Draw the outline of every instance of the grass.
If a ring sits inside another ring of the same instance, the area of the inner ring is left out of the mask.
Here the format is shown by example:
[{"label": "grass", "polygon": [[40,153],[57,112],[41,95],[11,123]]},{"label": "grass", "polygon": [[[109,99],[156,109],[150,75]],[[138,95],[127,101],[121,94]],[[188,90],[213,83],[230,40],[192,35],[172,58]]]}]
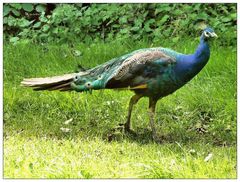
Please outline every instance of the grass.
[{"label": "grass", "polygon": [[[77,44],[72,47],[65,45],[42,45],[20,44],[15,46],[4,44],[4,170],[4,178],[11,178],[236,178],[236,61],[236,47],[220,47],[216,41],[212,46],[211,60],[203,70],[188,84],[174,93],[158,102],[156,119],[157,129],[162,139],[162,144],[157,144],[151,140],[151,133],[148,123],[147,107],[148,103],[146,98],[141,100],[134,109],[132,119],[133,129],[137,132],[137,136],[122,133],[121,128],[116,128],[117,124],[125,122],[129,98],[134,94],[128,91],[114,91],[110,90],[96,91],[91,94],[87,93],[63,92],[36,92],[20,86],[20,81],[25,77],[35,77],[65,74],[74,71],[78,63],[86,67],[95,66],[110,59],[124,54],[136,49],[160,45],[164,47],[169,47],[184,53],[192,53],[199,42],[187,40],[181,43],[175,44],[164,42],[152,45],[145,42],[134,44],[129,41],[124,43],[116,42],[107,44],[97,43],[89,46],[82,44]],[[77,57],[72,53],[76,50],[81,51],[82,56]],[[72,121],[68,124],[64,123],[68,120]]]}]

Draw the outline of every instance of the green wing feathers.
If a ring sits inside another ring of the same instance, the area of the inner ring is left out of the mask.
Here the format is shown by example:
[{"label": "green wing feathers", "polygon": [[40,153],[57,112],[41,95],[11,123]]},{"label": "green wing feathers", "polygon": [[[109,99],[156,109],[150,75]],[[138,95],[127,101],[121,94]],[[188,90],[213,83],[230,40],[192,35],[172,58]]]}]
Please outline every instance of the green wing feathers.
[{"label": "green wing feathers", "polygon": [[140,89],[146,88],[146,86],[148,82],[151,77],[155,77],[161,69],[160,68],[160,67],[164,68],[169,65],[171,65],[176,62],[175,61],[174,59],[168,56],[159,50],[157,49],[149,49],[140,51],[142,50],[136,52],[131,56],[126,59],[113,73],[108,79],[106,85],[107,88],[118,88],[127,87],[131,89],[131,88]]},{"label": "green wing feathers", "polygon": [[152,71],[158,71],[159,67],[164,67],[171,64],[176,63],[174,59],[168,56],[158,49],[153,48],[151,49],[145,49],[139,50],[123,56],[119,58],[116,58],[106,63],[85,72],[87,74],[84,76],[80,76],[76,75],[74,81],[71,85],[74,90],[78,91],[82,91],[104,89],[108,89],[106,88],[113,89],[147,89],[147,81],[148,77],[145,77],[144,73],[146,69],[150,69],[153,68]]}]

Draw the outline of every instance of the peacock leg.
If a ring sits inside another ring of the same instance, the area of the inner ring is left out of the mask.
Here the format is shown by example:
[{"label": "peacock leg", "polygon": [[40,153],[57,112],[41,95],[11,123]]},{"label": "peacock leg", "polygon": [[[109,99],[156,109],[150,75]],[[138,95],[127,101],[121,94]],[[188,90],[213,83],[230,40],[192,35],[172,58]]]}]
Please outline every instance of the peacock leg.
[{"label": "peacock leg", "polygon": [[158,139],[157,135],[154,121],[155,115],[155,111],[157,100],[153,99],[154,98],[149,98],[149,112],[150,122],[150,126],[152,130],[152,136],[155,141],[158,141]]},{"label": "peacock leg", "polygon": [[129,107],[128,112],[127,121],[124,125],[125,131],[129,131],[127,132],[131,131],[130,126],[131,115],[133,107],[139,100],[142,96],[143,95],[135,95],[133,96],[132,96],[129,103]]}]

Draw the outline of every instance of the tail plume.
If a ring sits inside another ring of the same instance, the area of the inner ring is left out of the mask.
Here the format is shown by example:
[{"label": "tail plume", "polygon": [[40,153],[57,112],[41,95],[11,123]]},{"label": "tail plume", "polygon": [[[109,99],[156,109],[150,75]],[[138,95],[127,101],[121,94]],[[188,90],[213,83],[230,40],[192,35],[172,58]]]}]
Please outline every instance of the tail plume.
[{"label": "tail plume", "polygon": [[22,86],[31,87],[35,90],[50,90],[50,91],[54,90],[67,91],[72,90],[71,87],[71,82],[73,81],[75,74],[76,73],[71,73],[73,74],[67,74],[60,76],[49,77],[41,78],[30,78],[24,79],[21,83]]}]

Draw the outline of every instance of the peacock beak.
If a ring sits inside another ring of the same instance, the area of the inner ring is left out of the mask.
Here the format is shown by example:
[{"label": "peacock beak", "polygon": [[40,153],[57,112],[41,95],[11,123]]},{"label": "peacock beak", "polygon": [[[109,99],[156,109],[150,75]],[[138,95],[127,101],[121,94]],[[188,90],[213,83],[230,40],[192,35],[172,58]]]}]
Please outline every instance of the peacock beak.
[{"label": "peacock beak", "polygon": [[217,37],[216,38],[218,37],[216,33],[214,33],[214,32],[210,34],[212,38],[213,37]]}]

